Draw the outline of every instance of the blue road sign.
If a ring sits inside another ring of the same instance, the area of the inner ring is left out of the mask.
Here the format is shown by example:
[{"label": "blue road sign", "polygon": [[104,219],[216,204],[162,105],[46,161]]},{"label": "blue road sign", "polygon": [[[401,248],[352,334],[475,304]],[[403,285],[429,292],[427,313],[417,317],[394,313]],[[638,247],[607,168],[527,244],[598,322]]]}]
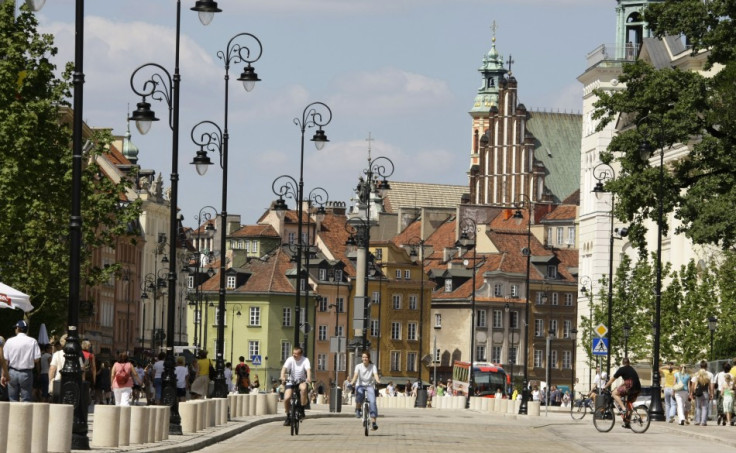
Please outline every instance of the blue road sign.
[{"label": "blue road sign", "polygon": [[260,366],[261,364],[261,355],[252,355],[251,360],[252,358],[252,365],[256,366]]},{"label": "blue road sign", "polygon": [[593,338],[592,347],[592,351],[593,355],[601,355],[603,356],[608,355],[609,346],[608,343],[608,338]]}]

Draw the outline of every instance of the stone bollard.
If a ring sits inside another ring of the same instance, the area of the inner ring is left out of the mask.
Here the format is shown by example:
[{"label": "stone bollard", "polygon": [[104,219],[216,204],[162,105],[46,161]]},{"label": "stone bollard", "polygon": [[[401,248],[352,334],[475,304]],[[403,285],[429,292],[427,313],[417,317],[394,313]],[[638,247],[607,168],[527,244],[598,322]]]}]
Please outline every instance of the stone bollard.
[{"label": "stone bollard", "polygon": [[6,450],[8,434],[8,429],[10,406],[10,402],[0,402],[0,451],[4,451]]},{"label": "stone bollard", "polygon": [[227,424],[228,418],[228,410],[227,401],[228,400],[220,398],[222,399],[217,399],[221,402],[220,403],[218,410],[218,425],[223,425]]},{"label": "stone bollard", "polygon": [[461,395],[459,396],[453,396],[453,409],[464,409],[465,407],[466,397],[465,397]]},{"label": "stone bollard", "polygon": [[92,436],[91,445],[97,447],[108,447],[117,448],[119,445],[119,429],[121,414],[121,406],[97,405],[95,411]]},{"label": "stone bollard", "polygon": [[472,410],[479,410],[480,402],[481,398],[482,400],[484,398],[476,397],[471,397],[469,400],[469,409]]},{"label": "stone bollard", "polygon": [[520,399],[515,399],[514,402],[514,414],[518,414],[520,409],[521,401]]},{"label": "stone bollard", "polygon": [[155,406],[145,406],[146,410],[148,413],[149,427],[147,431],[147,443],[154,443],[155,441],[158,422],[157,417],[158,413],[155,410]]},{"label": "stone bollard", "polygon": [[480,411],[485,412],[487,412],[489,407],[490,401],[493,399],[489,398],[482,398],[481,403]]},{"label": "stone bollard", "polygon": [[169,432],[170,416],[171,410],[170,406],[161,406],[160,422],[162,427],[162,440],[168,440],[169,436]]},{"label": "stone bollard", "polygon": [[495,411],[496,399],[494,398],[489,398],[488,401],[487,411],[489,412],[493,412]]},{"label": "stone bollard", "polygon": [[146,406],[131,406],[130,418],[131,422],[130,427],[130,433],[129,444],[134,445],[148,443],[149,419],[149,412]]},{"label": "stone bollard", "polygon": [[32,430],[27,428],[32,427],[33,413],[33,403],[23,403],[15,402],[10,405],[8,427],[8,436],[13,438],[8,439],[5,451],[8,453],[27,453],[31,451],[32,437]]},{"label": "stone bollard", "polygon": [[256,414],[256,399],[257,395],[252,393],[247,395],[248,399],[248,415],[251,416],[255,416]]},{"label": "stone bollard", "polygon": [[256,396],[256,411],[255,415],[265,415],[267,410],[266,395],[261,393],[258,394],[254,396]]},{"label": "stone bollard", "polygon": [[49,429],[49,403],[33,403],[33,407],[32,442],[31,451],[34,453],[47,453],[48,449]]},{"label": "stone bollard", "polygon": [[218,426],[222,424],[221,418],[221,414],[220,416],[222,410],[223,402],[222,398],[213,398],[213,401],[215,401],[215,426]]},{"label": "stone bollard", "polygon": [[197,406],[197,431],[201,431],[205,429],[207,425],[207,405],[205,400],[196,400],[195,403]]},{"label": "stone bollard", "polygon": [[319,395],[317,395],[316,405],[317,404],[325,404],[325,396],[321,394]]},{"label": "stone bollard", "polygon": [[131,406],[120,406],[120,411],[121,409],[120,418],[118,440],[118,446],[122,447],[129,446],[130,442],[131,420]]},{"label": "stone bollard", "polygon": [[240,417],[245,417],[249,415],[249,395],[245,394],[239,394],[238,399],[240,407]]},{"label": "stone bollard", "polygon": [[185,434],[191,434],[196,432],[198,424],[197,417],[197,404],[194,402],[185,402],[179,404],[179,411],[181,419],[182,433]]},{"label": "stone bollard", "polygon": [[506,413],[509,414],[513,414],[517,413],[515,409],[515,400],[507,399],[507,409]]},{"label": "stone bollard", "polygon": [[52,404],[49,408],[49,420],[53,420],[53,427],[49,430],[48,453],[71,453],[73,414],[74,406],[66,404]]},{"label": "stone bollard", "polygon": [[414,408],[416,403],[416,397],[406,397],[405,400],[405,408],[410,409],[410,408]]},{"label": "stone bollard", "polygon": [[217,414],[216,410],[217,408],[215,399],[206,399],[207,407],[207,428],[215,427],[217,419]]},{"label": "stone bollard", "polygon": [[[161,442],[164,438],[164,426],[162,422],[164,421],[164,414],[165,406],[152,406],[151,408],[154,414],[155,425],[154,426],[154,442]],[[168,422],[166,419],[166,427],[168,427]],[[165,430],[168,431],[168,429]]]},{"label": "stone bollard", "polygon": [[227,400],[228,408],[230,413],[230,417],[233,419],[239,417],[239,413],[240,407],[237,401],[237,394],[230,394],[227,396]]},{"label": "stone bollard", "polygon": [[507,412],[508,400],[506,399],[500,398],[496,398],[497,402],[497,412],[501,413],[505,413]]},{"label": "stone bollard", "polygon": [[539,401],[528,401],[527,412],[529,416],[540,416],[540,412],[541,404]]},{"label": "stone bollard", "polygon": [[268,394],[267,395],[267,406],[268,410],[267,413],[270,414],[277,414],[278,412],[278,393],[270,393]]}]

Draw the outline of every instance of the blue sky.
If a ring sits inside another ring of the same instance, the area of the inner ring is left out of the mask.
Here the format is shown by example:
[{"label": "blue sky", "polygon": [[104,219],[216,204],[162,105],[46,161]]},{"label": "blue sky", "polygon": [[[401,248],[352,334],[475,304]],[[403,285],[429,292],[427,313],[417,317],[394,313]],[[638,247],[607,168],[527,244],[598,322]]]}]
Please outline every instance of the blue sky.
[{"label": "blue sky", "polygon": [[[367,136],[372,135],[373,156],[387,156],[396,164],[393,180],[466,185],[471,133],[469,111],[481,81],[477,69],[491,46],[491,23],[497,22],[496,47],[506,60],[513,55],[512,70],[519,83],[519,98],[530,110],[581,111],[582,85],[575,79],[585,70],[586,54],[601,44],[614,42],[616,0],[218,0],[222,12],[205,28],[190,9],[195,0],[182,0],[181,101],[181,131],[179,137],[179,202],[187,226],[196,226],[194,217],[205,205],[221,206],[221,171],[214,165],[203,178],[189,165],[197,149],[190,139],[191,128],[202,119],[222,123],[224,114],[224,66],[216,56],[233,36],[244,31],[256,35],[263,44],[263,56],[254,66],[261,80],[250,94],[235,80],[243,67],[231,66],[228,213],[241,215],[242,224],[254,224],[275,197],[270,187],[273,180],[284,173],[299,178],[300,129],[292,122],[310,102],[321,101],[332,107],[333,120],[325,129],[331,142],[320,152],[309,142],[305,143],[304,178],[306,191],[321,185],[333,200],[348,202],[367,161]],[[84,119],[90,126],[112,128],[114,134],[124,134],[128,112],[139,101],[130,89],[130,76],[138,66],[155,61],[173,72],[176,0],[95,0],[85,2],[85,76]],[[151,103],[161,120],[143,137],[131,126],[141,166],[161,172],[168,187],[171,170],[171,132],[165,121],[167,113],[164,103]],[[73,60],[74,0],[50,0],[38,15],[41,32],[55,33],[59,54],[57,65]]]}]

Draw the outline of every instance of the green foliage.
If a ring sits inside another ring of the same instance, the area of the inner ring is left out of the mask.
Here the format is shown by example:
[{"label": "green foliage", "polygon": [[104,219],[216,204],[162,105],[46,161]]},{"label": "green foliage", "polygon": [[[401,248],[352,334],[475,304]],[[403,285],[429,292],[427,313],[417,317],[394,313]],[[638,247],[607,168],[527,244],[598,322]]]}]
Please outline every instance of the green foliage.
[{"label": "green foliage", "polygon": [[[3,282],[28,293],[35,308],[31,315],[35,327],[45,322],[49,330],[63,331],[66,323],[69,287],[69,223],[71,208],[71,130],[68,124],[70,87],[68,72],[60,79],[56,77],[51,59],[57,52],[50,35],[39,35],[36,31],[37,22],[32,14],[24,12],[14,19],[14,2],[0,2],[0,160],[0,213],[0,255],[4,256],[0,269],[0,278]],[[93,285],[108,278],[115,268],[92,269],[89,258],[96,247],[113,245],[115,236],[129,233],[130,222],[136,218],[139,206],[135,204],[120,207],[121,196],[130,182],[125,179],[115,184],[102,173],[95,160],[107,147],[111,140],[109,132],[95,132],[89,139],[95,145],[84,158],[82,193],[83,240],[82,255],[83,284]],[[9,324],[21,316],[20,312],[3,309],[0,313],[0,330],[7,333]]]}]

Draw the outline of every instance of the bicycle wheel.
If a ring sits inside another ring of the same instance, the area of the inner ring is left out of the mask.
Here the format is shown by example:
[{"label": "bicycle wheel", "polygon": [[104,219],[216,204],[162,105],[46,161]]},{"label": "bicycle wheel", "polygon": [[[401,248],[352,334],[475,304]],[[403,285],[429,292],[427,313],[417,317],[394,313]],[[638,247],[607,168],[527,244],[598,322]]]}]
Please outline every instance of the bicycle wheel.
[{"label": "bicycle wheel", "polygon": [[363,404],[362,414],[363,418],[364,432],[365,436],[369,436],[370,424],[370,416],[369,411],[370,413],[369,405],[367,404]]},{"label": "bicycle wheel", "polygon": [[299,427],[299,413],[296,402],[292,401],[290,410],[291,436],[298,435]]},{"label": "bicycle wheel", "polygon": [[570,413],[573,420],[579,420],[583,419],[586,414],[588,406],[585,400],[581,399],[574,402],[572,406]]},{"label": "bicycle wheel", "polygon": [[599,432],[609,432],[613,427],[615,423],[615,415],[613,412],[612,407],[602,407],[597,409],[593,413],[593,423],[596,428]]},{"label": "bicycle wheel", "polygon": [[630,429],[636,433],[642,433],[646,432],[649,427],[651,420],[647,409],[645,405],[640,405],[632,409],[630,421]]}]

